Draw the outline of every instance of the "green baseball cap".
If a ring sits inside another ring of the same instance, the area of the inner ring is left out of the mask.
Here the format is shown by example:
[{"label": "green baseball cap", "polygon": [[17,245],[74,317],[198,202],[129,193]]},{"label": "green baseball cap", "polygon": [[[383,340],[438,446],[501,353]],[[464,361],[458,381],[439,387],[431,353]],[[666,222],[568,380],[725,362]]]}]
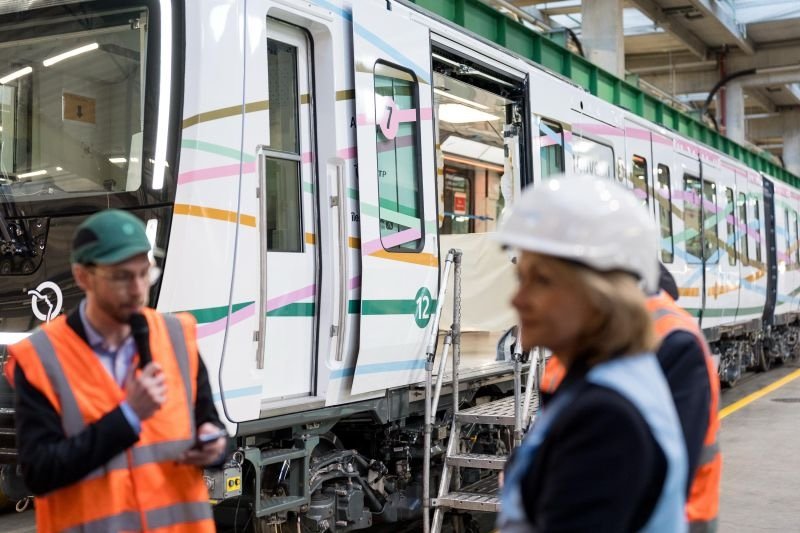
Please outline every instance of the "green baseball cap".
[{"label": "green baseball cap", "polygon": [[71,263],[105,265],[119,263],[140,254],[149,252],[151,248],[150,242],[146,234],[145,226],[140,219],[128,212],[116,209],[107,209],[92,215],[79,225],[73,238],[71,257]]}]

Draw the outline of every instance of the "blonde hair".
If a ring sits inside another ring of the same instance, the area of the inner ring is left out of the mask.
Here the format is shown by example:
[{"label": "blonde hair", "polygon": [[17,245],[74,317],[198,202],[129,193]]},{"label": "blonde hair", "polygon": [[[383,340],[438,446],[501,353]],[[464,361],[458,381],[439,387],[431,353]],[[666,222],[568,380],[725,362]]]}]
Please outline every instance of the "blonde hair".
[{"label": "blonde hair", "polygon": [[630,273],[618,270],[603,272],[597,271],[580,264],[556,258],[549,257],[553,270],[567,283],[571,285],[585,296],[587,305],[592,311],[590,319],[581,332],[577,341],[578,350],[575,354],[575,359],[585,361],[591,366],[622,356],[654,351],[657,341],[653,330],[651,318],[646,306],[646,297],[634,276]]}]

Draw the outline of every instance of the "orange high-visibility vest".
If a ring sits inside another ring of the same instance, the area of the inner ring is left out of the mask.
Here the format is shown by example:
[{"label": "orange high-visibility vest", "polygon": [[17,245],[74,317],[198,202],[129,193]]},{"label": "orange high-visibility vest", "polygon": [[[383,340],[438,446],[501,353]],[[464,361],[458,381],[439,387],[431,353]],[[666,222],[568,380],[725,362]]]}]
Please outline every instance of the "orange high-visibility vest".
[{"label": "orange high-visibility vest", "polygon": [[718,415],[720,388],[719,381],[710,350],[703,334],[693,317],[679,306],[669,295],[663,292],[647,299],[647,307],[651,315],[657,336],[662,340],[674,331],[685,331],[692,334],[703,349],[710,389],[711,397],[709,408],[709,421],[697,468],[692,481],[686,507],[691,532],[712,531],[716,530],[719,504],[719,496],[721,477],[722,459],[717,439],[720,426]]},{"label": "orange high-visibility vest", "polygon": [[[718,417],[719,391],[719,382],[709,347],[694,318],[679,306],[669,295],[663,292],[647,299],[647,307],[653,320],[653,327],[658,338],[662,340],[674,331],[685,331],[695,336],[704,353],[710,388],[711,398],[709,409],[709,422],[697,469],[693,477],[686,506],[686,512],[692,533],[716,530],[719,502],[722,459],[718,444],[717,437],[720,425]],[[565,368],[556,357],[550,357],[546,365],[541,387],[542,392],[554,393],[566,374]]]},{"label": "orange high-visibility vest", "polygon": [[547,359],[540,387],[542,392],[551,394],[555,392],[558,387],[563,380],[566,374],[566,369],[562,363],[553,354]]},{"label": "orange high-visibility vest", "polygon": [[[195,439],[194,410],[199,359],[196,343],[194,319],[189,315],[162,315],[150,309],[144,311],[149,327],[152,359],[161,365],[167,382],[167,400],[154,415],[141,423],[141,431],[137,443],[79,481],[36,498],[37,531],[54,533],[79,531],[96,532],[125,531],[171,533],[214,532],[215,528],[206,487],[199,467],[175,462],[178,456],[193,445]],[[67,437],[74,436],[115,408],[125,399],[125,394],[91,349],[67,323],[62,316],[43,326],[28,338],[10,347],[11,356],[6,367],[6,375],[12,385],[15,365],[19,365],[29,383],[46,397],[59,414]]]}]

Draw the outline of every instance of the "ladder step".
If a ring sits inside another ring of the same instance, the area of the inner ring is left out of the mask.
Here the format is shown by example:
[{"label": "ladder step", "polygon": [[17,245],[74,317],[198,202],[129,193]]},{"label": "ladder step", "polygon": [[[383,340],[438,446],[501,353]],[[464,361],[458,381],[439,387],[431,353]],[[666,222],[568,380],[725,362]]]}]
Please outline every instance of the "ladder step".
[{"label": "ladder step", "polygon": [[464,492],[453,492],[433,500],[433,505],[439,507],[445,507],[453,509],[459,509],[484,512],[498,512],[500,508],[500,504],[499,497],[495,495]]},{"label": "ladder step", "polygon": [[[459,422],[466,423],[491,424],[514,426],[514,396],[504,398],[459,411],[457,417]],[[530,413],[538,407],[538,395],[534,394],[531,397],[531,402],[528,412]]]},{"label": "ladder step", "polygon": [[499,470],[503,469],[507,460],[507,456],[492,455],[472,453],[459,454],[446,458],[448,466],[454,466],[470,468],[477,468]]}]

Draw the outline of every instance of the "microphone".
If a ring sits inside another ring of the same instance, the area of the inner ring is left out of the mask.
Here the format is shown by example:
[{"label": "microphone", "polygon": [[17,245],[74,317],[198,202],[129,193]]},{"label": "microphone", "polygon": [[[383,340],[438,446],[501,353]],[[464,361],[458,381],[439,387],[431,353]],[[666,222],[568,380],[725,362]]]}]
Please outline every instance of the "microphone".
[{"label": "microphone", "polygon": [[149,327],[146,319],[144,315],[139,313],[133,313],[128,321],[131,327],[131,331],[139,353],[139,369],[143,369],[146,365],[152,361],[149,343]]}]

